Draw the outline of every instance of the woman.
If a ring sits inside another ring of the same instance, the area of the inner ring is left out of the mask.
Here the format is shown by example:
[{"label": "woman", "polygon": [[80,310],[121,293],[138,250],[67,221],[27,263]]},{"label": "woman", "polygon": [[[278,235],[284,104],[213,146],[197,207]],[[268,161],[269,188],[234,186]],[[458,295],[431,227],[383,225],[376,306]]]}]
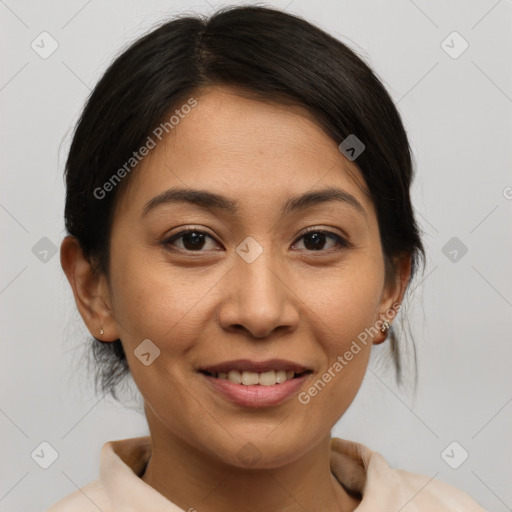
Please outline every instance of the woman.
[{"label": "woman", "polygon": [[391,326],[424,251],[409,199],[412,165],[407,136],[392,100],[371,70],[345,45],[298,17],[263,7],[239,7],[222,10],[208,19],[184,17],[166,23],[136,42],[115,60],[92,93],[77,126],[66,166],[66,236],[61,247],[61,263],[73,290],[78,309],[93,337],[102,389],[115,395],[115,386],[129,371],[142,395],[151,436],[107,442],[102,450],[99,479],[55,504],[49,511],[192,510],[214,512],[237,510],[483,511],[473,499],[455,488],[423,476],[392,469],[379,454],[360,444],[331,437],[330,431],[351,404],[362,383],[373,344],[383,343],[388,338],[400,373],[399,343]]}]

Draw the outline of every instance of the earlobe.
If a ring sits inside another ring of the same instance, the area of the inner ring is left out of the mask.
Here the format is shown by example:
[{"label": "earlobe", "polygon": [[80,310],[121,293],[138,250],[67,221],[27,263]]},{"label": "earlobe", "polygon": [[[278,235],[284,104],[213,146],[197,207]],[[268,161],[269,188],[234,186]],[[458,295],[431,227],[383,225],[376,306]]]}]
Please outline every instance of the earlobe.
[{"label": "earlobe", "polygon": [[379,332],[373,339],[373,344],[380,344],[386,340],[392,324],[401,306],[410,279],[412,259],[410,254],[403,254],[395,257],[393,261],[394,267],[394,271],[391,279],[388,279],[384,289],[381,301],[381,308],[378,321],[376,321],[376,326]]},{"label": "earlobe", "polygon": [[390,312],[393,310],[389,310],[380,315],[379,319],[375,322],[374,329],[376,333],[373,338],[373,344],[376,345],[383,343],[387,339],[394,317],[393,313]]},{"label": "earlobe", "polygon": [[86,325],[93,336],[104,341],[113,341],[119,338],[115,321],[112,310],[106,276],[95,270],[92,264],[85,255],[77,239],[72,236],[66,236],[62,242],[60,250],[60,257],[61,265],[72,289],[77,307]]}]

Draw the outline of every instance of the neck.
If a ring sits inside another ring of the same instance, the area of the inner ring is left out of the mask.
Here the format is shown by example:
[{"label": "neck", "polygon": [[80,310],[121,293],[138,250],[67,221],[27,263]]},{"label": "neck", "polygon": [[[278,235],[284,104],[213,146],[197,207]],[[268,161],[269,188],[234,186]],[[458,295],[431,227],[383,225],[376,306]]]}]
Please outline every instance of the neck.
[{"label": "neck", "polygon": [[330,470],[330,434],[324,438],[302,457],[287,465],[266,469],[242,468],[227,464],[218,458],[213,451],[209,453],[201,451],[169,432],[151,432],[152,454],[143,475],[142,480],[185,511],[192,511],[224,512],[228,510],[243,510],[247,508],[269,512],[297,512],[322,510],[328,512],[352,512],[360,502],[360,498],[351,496],[337,480]]}]

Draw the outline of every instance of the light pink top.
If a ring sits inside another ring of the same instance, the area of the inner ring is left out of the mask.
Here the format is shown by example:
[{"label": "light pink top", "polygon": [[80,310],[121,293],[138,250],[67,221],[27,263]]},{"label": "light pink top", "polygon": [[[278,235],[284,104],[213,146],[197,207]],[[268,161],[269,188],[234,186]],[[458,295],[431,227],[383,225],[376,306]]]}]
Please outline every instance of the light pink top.
[{"label": "light pink top", "polygon": [[[356,511],[361,512],[391,511],[412,512],[426,511],[433,512],[486,512],[470,496],[458,489],[442,482],[425,476],[391,468],[380,454],[361,444],[332,437],[331,448],[331,471],[347,490],[357,493],[363,498]],[[74,492],[49,508],[46,512],[127,512],[141,511],[162,512],[185,512],[143,481],[140,477],[143,473],[151,452],[150,436],[108,442],[102,447],[99,475],[99,479]]]}]

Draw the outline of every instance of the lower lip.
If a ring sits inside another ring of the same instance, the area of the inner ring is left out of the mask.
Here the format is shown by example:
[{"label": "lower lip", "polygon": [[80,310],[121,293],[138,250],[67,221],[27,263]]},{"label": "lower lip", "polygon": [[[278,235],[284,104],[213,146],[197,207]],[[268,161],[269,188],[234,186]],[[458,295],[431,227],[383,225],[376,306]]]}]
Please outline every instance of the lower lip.
[{"label": "lower lip", "polygon": [[199,372],[206,380],[213,389],[237,405],[249,407],[266,407],[278,405],[295,395],[310,375],[309,372],[295,378],[286,381],[282,383],[269,386],[236,384],[226,379],[219,379]]}]

